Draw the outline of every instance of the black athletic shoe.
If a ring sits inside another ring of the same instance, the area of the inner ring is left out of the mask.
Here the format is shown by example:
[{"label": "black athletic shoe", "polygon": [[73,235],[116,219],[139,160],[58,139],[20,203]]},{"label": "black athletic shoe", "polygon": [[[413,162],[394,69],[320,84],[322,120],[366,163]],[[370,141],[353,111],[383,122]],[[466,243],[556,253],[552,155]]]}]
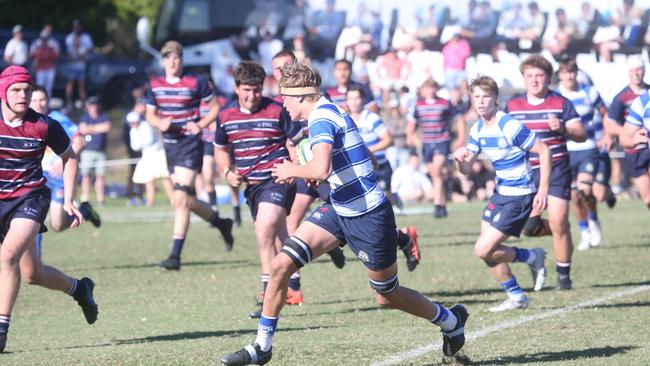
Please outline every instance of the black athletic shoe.
[{"label": "black athletic shoe", "polygon": [[237,206],[238,207],[234,207],[234,224],[238,227],[240,227],[242,223],[241,215],[241,211],[239,207]]},{"label": "black athletic shoe", "polygon": [[77,286],[82,286],[83,290],[78,298],[74,298],[82,309],[83,313],[88,324],[93,324],[97,320],[98,316],[98,306],[95,302],[93,295],[93,292],[95,284],[90,278],[85,277],[78,281]]},{"label": "black athletic shoe", "polygon": [[572,288],[572,280],[567,276],[558,276],[558,277],[555,288],[558,290],[571,290]]},{"label": "black athletic shoe", "polygon": [[609,188],[606,198],[606,203],[609,209],[614,208],[617,202],[617,198],[615,194]]},{"label": "black athletic shoe", "polygon": [[463,305],[457,304],[448,310],[455,315],[458,321],[456,326],[453,330],[447,331],[442,330],[443,340],[443,352],[445,356],[450,357],[456,354],[463,347],[465,340],[464,326],[469,316],[469,314]]},{"label": "black athletic shoe", "polygon": [[223,356],[221,359],[222,364],[228,366],[255,365],[263,365],[269,362],[272,356],[272,347],[266,352],[262,351],[259,345],[255,343],[253,343],[234,353]]},{"label": "black athletic shoe", "polygon": [[82,202],[79,208],[85,220],[87,220],[91,222],[94,227],[98,228],[101,226],[101,219],[99,213],[95,211],[91,204],[88,202]]},{"label": "black athletic shoe", "polygon": [[172,256],[171,256],[166,259],[160,262],[159,266],[167,270],[174,270],[178,271],[181,267],[180,258]]},{"label": "black athletic shoe", "polygon": [[260,308],[256,310],[249,313],[248,315],[249,319],[257,319],[261,318],[262,310],[261,306]]},{"label": "black athletic shoe", "polygon": [[341,248],[337,246],[333,249],[328,252],[327,252],[335,266],[340,269],[341,269],[345,266],[346,262],[346,258],[342,248]]},{"label": "black athletic shoe", "polygon": [[224,240],[225,249],[228,253],[233,249],[234,241],[232,234],[233,220],[228,218],[221,219],[215,224],[210,224],[214,227],[218,229],[222,236]]},{"label": "black athletic shoe", "polygon": [[433,214],[434,218],[443,218],[447,217],[448,214],[447,213],[446,206],[436,205],[434,207],[434,212]]},{"label": "black athletic shoe", "polygon": [[7,341],[7,333],[0,333],[0,353],[3,353],[5,349]]}]

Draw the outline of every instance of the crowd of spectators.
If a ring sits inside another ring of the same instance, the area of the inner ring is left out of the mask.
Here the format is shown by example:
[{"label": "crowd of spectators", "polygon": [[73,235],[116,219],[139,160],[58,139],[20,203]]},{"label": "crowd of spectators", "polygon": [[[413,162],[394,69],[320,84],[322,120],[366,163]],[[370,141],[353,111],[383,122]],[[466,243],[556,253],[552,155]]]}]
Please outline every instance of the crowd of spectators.
[{"label": "crowd of spectators", "polygon": [[[563,7],[544,13],[537,2],[508,1],[503,8],[495,9],[490,1],[468,0],[466,14],[453,14],[448,7],[434,4],[417,13],[415,25],[385,24],[379,10],[360,2],[356,13],[340,11],[335,0],[326,0],[323,8],[312,8],[307,0],[295,0],[292,4],[279,0],[258,1],[245,21],[242,33],[231,37],[233,45],[243,57],[258,61],[271,76],[273,55],[283,50],[292,51],[299,62],[311,63],[320,68],[325,80],[330,80],[327,91],[332,98],[342,95],[352,85],[361,84],[372,97],[366,106],[379,112],[393,138],[393,144],[385,153],[396,174],[392,186],[404,201],[431,201],[431,182],[415,145],[406,138],[407,125],[421,86],[426,81],[433,80],[442,86],[437,95],[448,100],[454,111],[453,119],[462,118],[470,125],[476,119],[469,107],[467,62],[471,58],[482,53],[494,62],[510,54],[541,53],[548,58],[558,60],[568,54],[591,53],[602,63],[611,62],[615,53],[638,54],[650,41],[648,29],[649,11],[636,6],[634,0],[622,0],[616,11],[602,12],[586,1],[580,4],[580,17],[569,18]],[[50,94],[62,46],[68,59],[66,101],[70,106],[76,85],[81,99],[88,100],[84,86],[85,65],[94,48],[91,36],[83,31],[79,21],[74,21],[63,46],[51,37],[53,29],[47,24],[30,46],[22,38],[22,26],[13,27],[13,36],[5,47],[4,60],[10,64],[26,64],[31,60],[37,83],[44,85]],[[444,171],[449,200],[488,199],[494,186],[491,167],[477,160],[469,177],[450,169]],[[137,103],[122,126],[129,157],[156,156],[160,143],[142,123]],[[91,131],[90,138],[102,140],[101,134],[107,133],[111,124],[102,124],[106,117],[93,110],[93,103],[86,103],[88,111],[80,126]],[[235,86],[233,79],[234,65],[229,65],[222,77],[212,82],[220,95],[232,97]],[[277,86],[270,76],[264,85],[265,96],[277,95]],[[87,148],[93,159],[106,160],[101,151],[106,146],[99,143],[99,154]],[[96,190],[103,190],[101,168],[95,174]],[[147,172],[146,176],[161,178],[163,174]],[[84,195],[88,194],[89,182],[84,179]],[[137,182],[146,184],[154,180],[149,178]],[[147,194],[147,203],[152,204],[152,195]],[[129,182],[136,166],[131,166]],[[134,198],[131,186],[128,197]],[[459,136],[453,127],[452,135]]]},{"label": "crowd of spectators", "polygon": [[[467,61],[482,53],[495,62],[512,55],[539,53],[554,61],[581,53],[590,53],[601,63],[612,62],[614,53],[639,54],[650,39],[648,31],[648,11],[637,6],[633,0],[622,0],[616,9],[606,12],[589,2],[565,5],[579,8],[570,10],[581,15],[569,19],[566,8],[558,7],[552,11],[543,11],[537,1],[507,1],[502,8],[494,8],[491,2],[468,0],[467,14],[460,15],[445,6],[434,4],[418,11],[414,26],[401,24],[385,26],[378,12],[361,3],[357,13],[337,11],[335,0],[327,0],[325,9],[312,9],[306,1],[296,1],[291,13],[301,15],[286,26],[284,35],[277,35],[287,49],[295,51],[300,61],[325,66],[321,70],[331,81],[334,100],[347,84],[358,83],[365,85],[376,98],[371,108],[381,112],[384,122],[393,136],[393,146],[386,151],[388,159],[396,172],[416,170],[424,174],[400,174],[394,185],[409,193],[402,199],[419,201],[432,199],[430,195],[417,193],[429,185],[424,181],[428,178],[420,157],[414,156],[417,147],[406,143],[405,129],[420,87],[426,80],[433,79],[443,86],[438,95],[448,100],[456,112],[455,118],[461,116],[471,124],[475,118],[469,110]],[[485,199],[490,195],[494,182],[490,167],[478,160],[469,178],[452,170],[445,170],[448,200]],[[348,60],[351,66],[349,80],[341,83],[338,70],[341,62],[337,61],[334,66],[322,61],[328,57],[335,60]],[[276,91],[271,81],[264,92],[268,95],[275,95]],[[265,64],[261,49],[264,43],[260,42],[260,62]],[[511,90],[505,93],[504,100],[517,90]],[[381,36],[389,32],[388,41]],[[259,39],[273,36],[267,33]]]},{"label": "crowd of spectators", "polygon": [[93,56],[94,43],[91,35],[83,30],[80,20],[73,20],[70,33],[65,36],[62,46],[53,35],[54,29],[50,24],[46,24],[30,45],[24,37],[22,25],[15,25],[12,29],[12,37],[4,47],[3,61],[9,65],[18,65],[31,67],[36,83],[44,87],[50,96],[52,94],[56,76],[57,64],[65,57],[65,66],[64,70],[66,82],[65,93],[67,105],[72,107],[76,86],[79,100],[83,102],[88,98],[85,82],[87,61]]}]

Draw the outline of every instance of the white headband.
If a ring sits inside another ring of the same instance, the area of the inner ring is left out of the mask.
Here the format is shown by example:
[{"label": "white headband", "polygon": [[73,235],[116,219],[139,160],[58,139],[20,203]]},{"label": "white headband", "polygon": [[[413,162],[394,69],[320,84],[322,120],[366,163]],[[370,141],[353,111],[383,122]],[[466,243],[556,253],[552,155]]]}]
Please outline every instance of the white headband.
[{"label": "white headband", "polygon": [[319,92],[319,90],[315,87],[290,87],[286,88],[281,88],[280,93],[280,95],[289,96],[303,96],[320,93]]}]

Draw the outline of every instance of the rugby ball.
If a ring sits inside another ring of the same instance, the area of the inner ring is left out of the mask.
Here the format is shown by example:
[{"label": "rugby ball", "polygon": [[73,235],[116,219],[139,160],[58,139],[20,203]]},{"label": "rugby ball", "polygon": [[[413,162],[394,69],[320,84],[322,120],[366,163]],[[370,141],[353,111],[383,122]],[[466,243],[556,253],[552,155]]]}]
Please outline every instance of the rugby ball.
[{"label": "rugby ball", "polygon": [[296,147],[296,152],[299,164],[304,165],[311,161],[313,157],[313,153],[312,155],[310,140],[307,138],[300,141]]}]

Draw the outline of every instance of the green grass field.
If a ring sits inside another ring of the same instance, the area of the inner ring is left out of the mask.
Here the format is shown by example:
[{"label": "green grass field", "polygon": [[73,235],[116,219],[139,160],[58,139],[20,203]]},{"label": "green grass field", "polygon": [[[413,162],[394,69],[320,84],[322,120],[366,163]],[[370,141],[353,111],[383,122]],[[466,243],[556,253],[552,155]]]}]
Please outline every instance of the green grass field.
[{"label": "green grass field", "polygon": [[[201,222],[193,223],[184,252],[184,265],[180,272],[164,272],[156,264],[168,254],[171,229],[170,209],[161,204],[151,209],[123,207],[123,202],[114,202],[102,210],[106,224],[98,231],[89,225],[61,234],[45,234],[44,260],[76,277],[88,275],[96,281],[95,295],[100,308],[100,319],[92,326],[87,325],[76,303],[67,295],[24,284],[14,311],[6,354],[0,355],[0,365],[217,365],[221,355],[238,349],[255,338],[257,321],[247,319],[247,313],[255,308],[259,284],[258,261],[250,222],[237,229],[234,251],[226,253],[218,233]],[[483,263],[473,255],[473,244],[478,234],[482,204],[452,205],[449,219],[435,220],[429,215],[397,217],[399,225],[417,225],[424,260],[414,273],[406,271],[402,254],[398,253],[401,283],[447,305],[462,301],[471,313],[466,329],[470,338],[464,348],[465,354],[474,365],[556,364],[567,365],[650,365],[650,234],[647,211],[640,202],[622,202],[614,210],[602,209],[605,240],[601,248],[575,253],[573,271],[574,291],[560,292],[550,289],[537,293],[529,292],[530,306],[527,310],[494,315],[486,309],[505,297]],[[362,265],[346,250],[348,265],[339,271],[325,258],[316,260],[302,271],[305,304],[284,308],[275,338],[272,365],[440,365],[442,352],[433,346],[442,341],[437,327],[403,313],[379,308],[375,303]],[[546,283],[554,286],[555,276],[550,239],[524,240],[511,242],[523,246],[543,246],[550,252],[546,262],[551,274]],[[523,287],[532,287],[528,266],[517,263],[513,268]]]}]

